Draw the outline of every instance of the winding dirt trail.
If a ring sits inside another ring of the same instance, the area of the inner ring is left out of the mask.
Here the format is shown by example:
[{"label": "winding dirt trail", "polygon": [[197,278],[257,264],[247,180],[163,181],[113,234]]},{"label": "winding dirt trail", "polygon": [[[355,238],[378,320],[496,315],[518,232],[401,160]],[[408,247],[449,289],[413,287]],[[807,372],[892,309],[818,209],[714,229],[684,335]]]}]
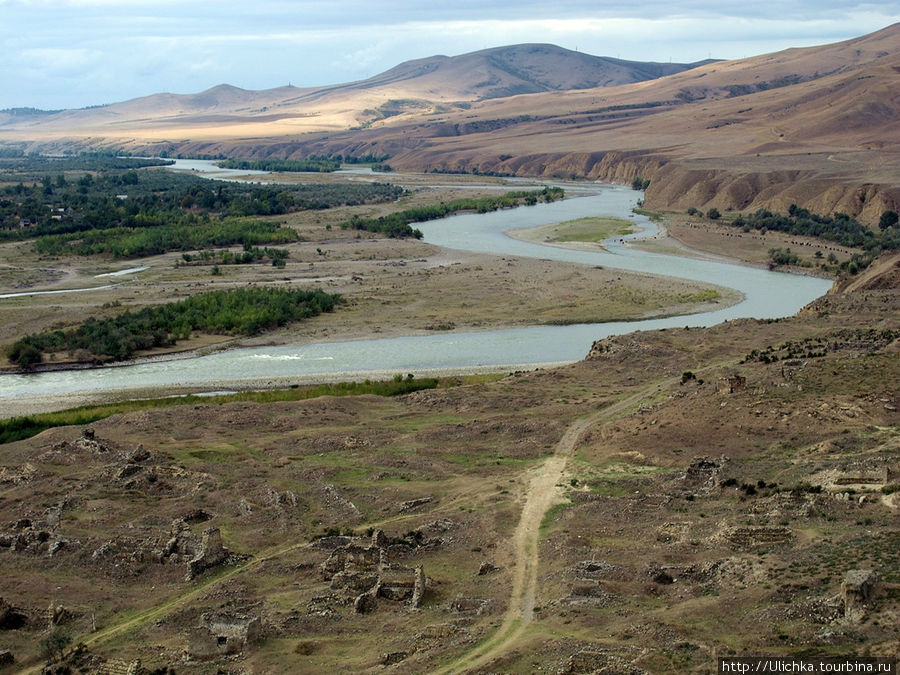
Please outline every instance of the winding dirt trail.
[{"label": "winding dirt trail", "polygon": [[539,531],[542,521],[552,506],[563,501],[557,486],[562,478],[569,458],[573,455],[586,431],[597,422],[613,417],[660,387],[659,382],[652,385],[613,405],[574,422],[566,431],[557,444],[552,455],[536,469],[525,494],[525,503],[513,539],[515,558],[510,601],[499,628],[491,637],[438,672],[443,675],[467,672],[484,666],[507,651],[522,634],[533,618],[538,575],[539,555]]}]

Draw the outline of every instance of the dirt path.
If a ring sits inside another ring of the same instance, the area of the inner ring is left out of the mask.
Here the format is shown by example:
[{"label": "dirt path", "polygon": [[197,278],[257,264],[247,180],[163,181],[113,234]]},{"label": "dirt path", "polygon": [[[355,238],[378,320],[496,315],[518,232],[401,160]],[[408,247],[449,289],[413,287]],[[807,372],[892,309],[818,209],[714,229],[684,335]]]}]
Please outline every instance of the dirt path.
[{"label": "dirt path", "polygon": [[[552,455],[534,470],[525,495],[525,504],[513,538],[515,557],[510,602],[499,628],[490,638],[436,673],[461,673],[483,666],[505,653],[523,633],[533,618],[538,579],[540,526],[549,509],[563,500],[558,485],[563,478],[568,460],[575,452],[585,433],[596,423],[613,418],[669,384],[669,380],[651,384],[617,403],[575,421],[566,431],[558,442]],[[252,570],[264,563],[309,545],[306,541],[283,546],[276,546],[260,552],[252,558],[218,575],[204,580],[182,593],[119,623],[103,628],[79,641],[89,647],[100,644],[128,632],[137,630],[200,597],[214,587],[236,576]],[[475,500],[483,493],[483,485],[471,482],[453,498],[437,506],[435,512]],[[392,516],[367,525],[377,527],[423,516],[419,513]],[[38,673],[44,668],[42,664],[25,668],[21,673]]]},{"label": "dirt path", "polygon": [[554,454],[536,469],[528,487],[520,520],[514,534],[515,562],[509,603],[500,626],[491,637],[438,672],[442,674],[460,673],[480,668],[503,654],[521,635],[532,620],[537,588],[539,557],[539,530],[544,518],[551,507],[563,500],[557,486],[563,477],[568,459],[573,455],[586,431],[595,423],[614,416],[643,399],[663,385],[655,384],[609,407],[578,420],[569,427],[555,447]]}]

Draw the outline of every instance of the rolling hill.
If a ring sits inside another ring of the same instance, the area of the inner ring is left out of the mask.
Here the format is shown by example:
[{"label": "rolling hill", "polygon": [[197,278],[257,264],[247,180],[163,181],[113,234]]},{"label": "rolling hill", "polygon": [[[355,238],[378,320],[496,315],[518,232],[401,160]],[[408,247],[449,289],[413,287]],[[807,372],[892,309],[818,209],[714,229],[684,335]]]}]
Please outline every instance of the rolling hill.
[{"label": "rolling hill", "polygon": [[193,96],[161,94],[103,107],[44,115],[8,115],[0,120],[0,140],[27,142],[30,149],[58,151],[102,147],[144,152],[225,154],[236,157],[301,157],[311,153],[388,154],[395,169],[470,171],[628,182],[637,176],[652,180],[645,199],[649,207],[675,209],[716,207],[722,210],[785,209],[793,202],[819,212],[843,211],[873,224],[884,209],[900,209],[900,23],[874,33],[840,43],[785,51],[732,61],[697,64],[641,64],[594,57],[548,45],[522,45],[485,50],[456,57],[437,56],[405,63],[366,81],[315,89],[281,88],[256,93],[222,85]]},{"label": "rolling hill", "polygon": [[466,108],[473,102],[518,94],[595,88],[639,82],[681,72],[701,64],[645,63],[598,57],[545,44],[526,44],[488,49],[455,57],[437,56],[406,62],[367,80],[317,88],[282,87],[263,91],[248,91],[224,83],[197,94],[183,95],[162,93],[108,105],[42,114],[38,110],[29,115],[8,111],[0,112],[0,129],[5,135],[32,140],[89,134],[112,138],[157,138],[178,129],[180,135],[223,138],[260,125],[269,126],[265,135],[278,135],[295,129],[305,131],[340,129],[407,113],[415,114],[449,108]]}]

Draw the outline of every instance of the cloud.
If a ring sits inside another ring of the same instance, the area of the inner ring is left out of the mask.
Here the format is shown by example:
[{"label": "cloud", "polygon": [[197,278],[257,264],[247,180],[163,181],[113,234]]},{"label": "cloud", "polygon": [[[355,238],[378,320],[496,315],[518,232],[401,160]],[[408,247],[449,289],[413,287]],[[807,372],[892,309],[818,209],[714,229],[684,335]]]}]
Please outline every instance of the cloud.
[{"label": "cloud", "polygon": [[0,47],[5,66],[0,70],[0,106],[73,107],[128,98],[161,91],[197,92],[224,81],[253,90],[291,83],[302,86],[324,85],[366,78],[408,60],[439,54],[453,55],[499,45],[527,42],[550,42],[594,54],[634,60],[681,61],[748,56],[789,47],[832,42],[868,33],[900,19],[896,0],[876,0],[864,3],[825,0],[790,2],[731,0],[644,0],[638,5],[602,0],[461,0],[412,3],[408,0],[334,0],[326,4],[318,0],[191,0],[1,0]]}]

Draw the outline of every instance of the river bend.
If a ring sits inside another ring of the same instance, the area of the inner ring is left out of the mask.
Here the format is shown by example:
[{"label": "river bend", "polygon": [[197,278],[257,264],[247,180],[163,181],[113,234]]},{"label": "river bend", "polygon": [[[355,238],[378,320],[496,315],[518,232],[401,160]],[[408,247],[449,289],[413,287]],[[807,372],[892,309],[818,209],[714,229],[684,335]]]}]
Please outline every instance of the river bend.
[{"label": "river bend", "polygon": [[597,186],[598,194],[492,213],[458,215],[418,225],[426,241],[444,247],[502,255],[534,257],[678,277],[729,287],[743,293],[744,299],[733,306],[699,314],[641,321],[562,326],[543,326],[461,333],[454,332],[406,337],[235,349],[186,359],[157,361],[117,367],[0,376],[0,407],[4,399],[157,387],[212,386],[271,378],[295,377],[331,379],[389,374],[504,367],[514,369],[544,364],[572,362],[584,358],[595,340],[615,334],[682,326],[708,326],[742,317],[775,318],[789,316],[828,290],[832,282],[814,277],[786,274],[738,265],[650,253],[630,248],[617,239],[607,243],[608,252],[564,249],[516,240],[504,235],[505,231],[554,223],[584,217],[604,215],[631,218],[645,230],[638,236],[653,236],[656,227],[644,217],[631,213],[640,193],[620,186]]}]

